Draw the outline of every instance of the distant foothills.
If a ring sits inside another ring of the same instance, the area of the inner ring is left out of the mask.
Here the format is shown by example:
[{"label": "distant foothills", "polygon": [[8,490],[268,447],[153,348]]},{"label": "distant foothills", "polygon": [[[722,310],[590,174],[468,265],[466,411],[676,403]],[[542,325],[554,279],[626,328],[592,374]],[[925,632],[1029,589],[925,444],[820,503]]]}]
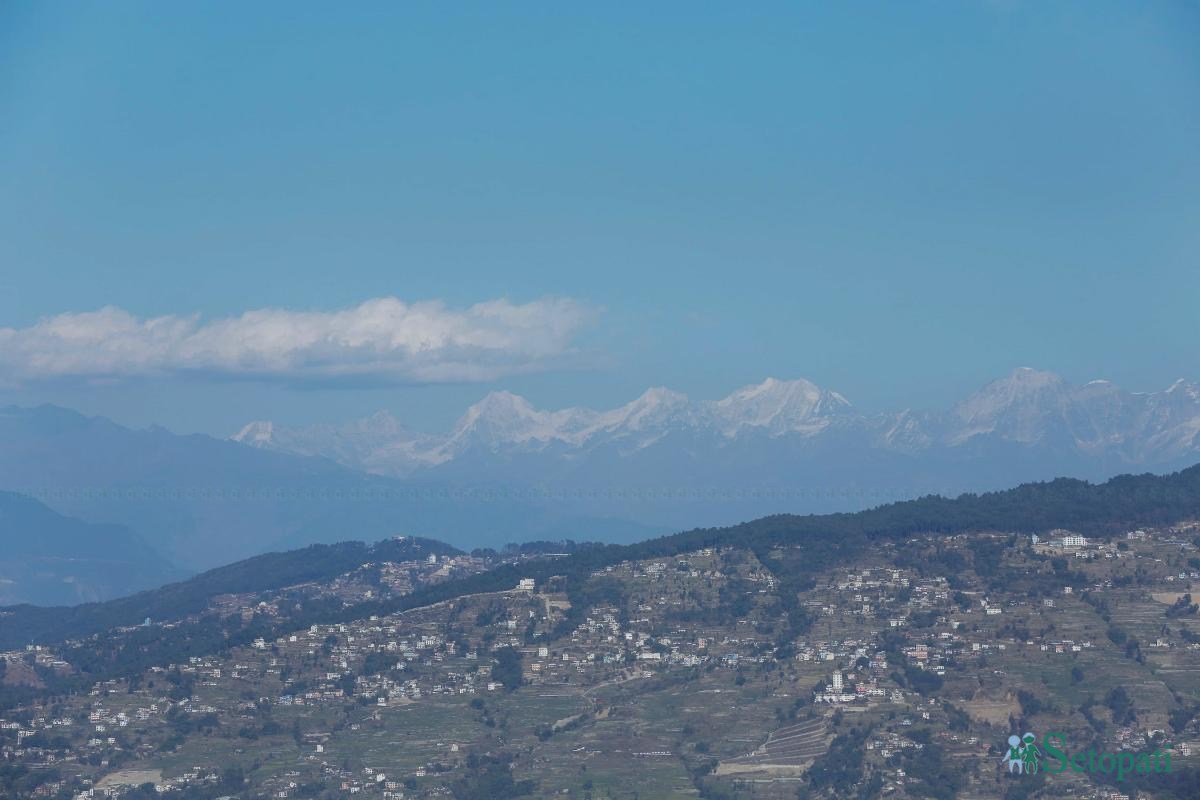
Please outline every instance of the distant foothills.
[{"label": "distant foothills", "polygon": [[[170,781],[180,800],[276,796],[333,798],[339,786],[399,794],[465,798],[584,797],[602,773],[607,796],[634,797],[648,783],[658,796],[745,797],[722,787],[753,773],[755,798],[1117,797],[1195,798],[1200,781],[1190,754],[1200,707],[1194,695],[1197,606],[1177,578],[1199,570],[1200,465],[1168,475],[1122,476],[1098,485],[1069,478],[951,499],[927,496],[852,513],[771,516],[734,526],[695,529],[631,544],[545,542],[469,553],[419,536],[318,546],[262,555],[121,599],[57,608],[23,605],[0,609],[0,796],[69,797],[122,780],[138,783],[123,798],[162,796],[147,781]],[[1047,732],[1041,774],[1010,775],[1001,761],[1010,731]],[[1116,763],[1136,752],[1170,753],[1172,769],[1138,776]],[[1091,764],[1086,776],[1057,768],[1054,746]],[[905,772],[902,790],[888,793],[883,773]],[[681,763],[664,783],[650,783],[671,757]],[[590,748],[586,772],[572,760]],[[73,783],[45,791],[46,780]]]},{"label": "distant foothills", "polygon": [[[298,603],[296,612],[272,623],[278,629],[249,626],[230,641],[195,633],[212,620],[196,620],[168,635],[161,631],[136,641],[137,657],[128,661],[129,652],[107,652],[105,669],[130,669],[153,661],[157,648],[173,647],[186,640],[189,647],[225,647],[320,622],[338,622],[417,608],[460,596],[511,589],[520,579],[561,580],[577,614],[592,605],[585,586],[593,572],[625,561],[669,557],[706,548],[740,547],[773,564],[772,548],[795,545],[801,555],[778,573],[785,587],[796,588],[828,570],[854,562],[880,543],[901,541],[916,534],[951,535],[976,532],[1041,533],[1064,529],[1102,540],[1138,526],[1159,526],[1200,518],[1200,464],[1169,475],[1119,476],[1099,485],[1068,478],[953,499],[930,497],[893,503],[858,512],[821,515],[776,515],[728,527],[699,528],[625,545],[590,542],[528,542],[498,551],[488,548],[473,550],[474,569],[430,582],[410,572],[412,590],[402,593],[366,594],[358,603]],[[465,555],[452,545],[420,537],[400,536],[371,544],[349,541],[261,555],[225,565],[184,580],[116,599],[62,607],[0,604],[0,650],[92,635],[120,626],[136,626],[145,619],[176,620],[202,613],[216,598],[326,582],[352,571],[377,572],[384,566]],[[0,540],[7,544],[21,539],[6,509],[16,507],[27,516],[43,514],[26,499],[0,493]],[[79,547],[74,523],[58,521],[41,552],[60,544],[64,549]],[[116,542],[125,535],[109,530]]]},{"label": "distant foothills", "polygon": [[[495,392],[468,410],[450,432],[441,436],[413,433],[385,413],[357,423],[296,429],[255,421],[228,440],[155,428],[137,430],[54,406],[0,408],[0,489],[41,502],[37,513],[12,498],[0,498],[0,545],[0,602],[70,603],[104,599],[263,553],[347,540],[375,541],[398,534],[428,537],[468,550],[536,539],[630,543],[697,526],[722,526],[773,514],[853,511],[913,497],[987,491],[1066,475],[1097,482],[1124,473],[1170,472],[1200,461],[1200,387],[1182,380],[1156,393],[1129,393],[1103,380],[1074,387],[1054,374],[1020,368],[944,412],[860,413],[841,395],[803,380],[767,380],[717,401],[694,401],[666,389],[652,389],[621,409],[540,411],[513,394]],[[40,535],[42,529],[67,530],[107,543],[100,553],[51,548],[52,536],[32,550],[16,538]]]}]

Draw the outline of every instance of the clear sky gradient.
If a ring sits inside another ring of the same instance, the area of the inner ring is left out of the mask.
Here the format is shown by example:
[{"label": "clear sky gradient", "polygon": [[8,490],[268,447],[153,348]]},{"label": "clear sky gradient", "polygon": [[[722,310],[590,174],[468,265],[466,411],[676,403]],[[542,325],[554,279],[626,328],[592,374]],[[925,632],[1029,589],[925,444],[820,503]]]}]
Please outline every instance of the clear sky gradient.
[{"label": "clear sky gradient", "polygon": [[331,312],[381,297],[440,302],[451,311],[502,298],[518,305],[562,297],[594,312],[571,340],[572,355],[523,374],[451,383],[415,378],[394,386],[331,382],[315,386],[213,374],[44,380],[0,375],[0,403],[55,402],[130,423],[227,434],[247,420],[337,421],[386,407],[418,428],[437,429],[491,388],[511,389],[541,406],[615,406],[658,384],[710,399],[767,376],[809,378],[867,409],[943,406],[1018,365],[1054,370],[1075,381],[1107,377],[1132,390],[1159,390],[1178,377],[1200,377],[1200,5],[1182,2],[994,2],[959,3],[603,4],[11,3],[0,4],[0,327],[21,331],[55,315],[115,306],[138,318],[174,315],[215,321],[260,308]]}]

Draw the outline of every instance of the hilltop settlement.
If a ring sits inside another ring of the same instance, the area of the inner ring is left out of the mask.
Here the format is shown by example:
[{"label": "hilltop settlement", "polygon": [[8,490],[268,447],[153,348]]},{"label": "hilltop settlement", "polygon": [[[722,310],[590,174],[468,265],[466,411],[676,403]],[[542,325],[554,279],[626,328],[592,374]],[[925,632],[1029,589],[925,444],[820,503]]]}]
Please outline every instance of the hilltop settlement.
[{"label": "hilltop settlement", "polygon": [[[795,798],[1194,797],[1200,734],[1200,525],[1187,519],[1091,537],[1073,530],[915,532],[819,562],[806,542],[724,543],[653,557],[600,561],[580,576],[571,571],[573,545],[465,553],[409,539],[404,560],[367,561],[335,575],[265,590],[215,594],[190,613],[110,628],[54,642],[31,642],[0,653],[0,796],[16,798],[516,798]],[[1009,735],[1061,733],[1063,755],[1017,773],[1005,765]]]}]

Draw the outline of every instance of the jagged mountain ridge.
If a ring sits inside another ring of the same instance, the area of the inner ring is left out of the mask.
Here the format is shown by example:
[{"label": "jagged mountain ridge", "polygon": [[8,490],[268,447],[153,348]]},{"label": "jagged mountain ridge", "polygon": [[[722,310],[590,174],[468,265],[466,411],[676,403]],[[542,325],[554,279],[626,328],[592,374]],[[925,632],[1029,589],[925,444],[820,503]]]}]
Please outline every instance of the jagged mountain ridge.
[{"label": "jagged mountain ridge", "polygon": [[769,378],[760,384],[744,387],[718,401],[696,401],[666,388],[654,388],[622,407],[605,411],[576,407],[553,411],[538,410],[521,396],[495,391],[468,409],[446,436],[411,433],[386,412],[346,425],[282,429],[267,422],[252,422],[231,438],[244,444],[298,454],[324,456],[345,465],[384,475],[405,476],[460,460],[540,454],[578,460],[594,452],[615,449],[626,457],[652,447],[721,449],[749,443],[772,450],[790,449],[806,440],[826,439],[861,449],[914,456],[935,454],[952,457],[992,445],[1028,450],[1047,449],[1059,454],[1137,466],[1174,465],[1200,454],[1200,387],[1182,380],[1158,393],[1130,393],[1105,380],[1074,387],[1053,373],[1023,368],[987,385],[946,412],[861,413],[843,396],[802,379],[788,381]]}]

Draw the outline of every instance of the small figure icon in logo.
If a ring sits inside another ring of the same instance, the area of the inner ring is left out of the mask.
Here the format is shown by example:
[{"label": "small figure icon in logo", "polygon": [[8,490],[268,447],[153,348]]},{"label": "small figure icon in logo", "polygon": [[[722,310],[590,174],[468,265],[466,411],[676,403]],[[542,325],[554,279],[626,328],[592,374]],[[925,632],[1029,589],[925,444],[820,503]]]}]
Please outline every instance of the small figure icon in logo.
[{"label": "small figure icon in logo", "polygon": [[1023,737],[1023,742],[1022,755],[1024,763],[1024,772],[1027,774],[1035,774],[1039,769],[1042,753],[1035,743],[1035,736],[1030,732],[1026,732]]},{"label": "small figure icon in logo", "polygon": [[1008,737],[1008,748],[1002,762],[1006,764],[1010,773],[1023,774],[1035,774],[1039,769],[1042,753],[1036,744],[1036,737],[1030,732],[1026,732],[1022,738],[1014,734]]}]

